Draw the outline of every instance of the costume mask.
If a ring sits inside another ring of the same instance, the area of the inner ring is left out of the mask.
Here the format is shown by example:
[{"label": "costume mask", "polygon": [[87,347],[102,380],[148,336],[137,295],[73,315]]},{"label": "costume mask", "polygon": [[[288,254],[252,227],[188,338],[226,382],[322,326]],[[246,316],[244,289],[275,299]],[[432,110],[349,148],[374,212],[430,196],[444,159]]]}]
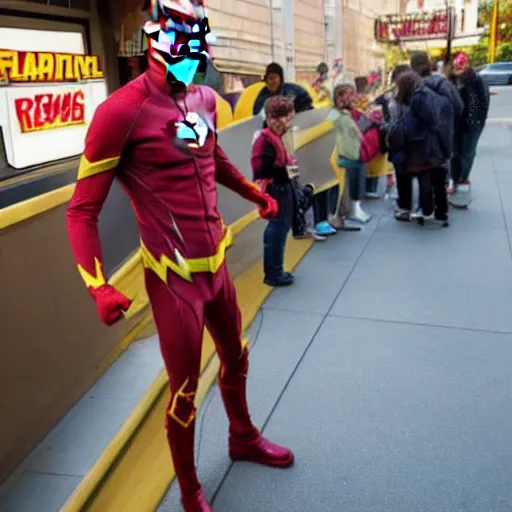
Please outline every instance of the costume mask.
[{"label": "costume mask", "polygon": [[206,38],[210,31],[202,0],[149,0],[146,4],[151,20],[146,23],[144,29],[148,37],[149,51],[149,57],[160,63],[165,69],[170,83],[180,82],[188,86],[193,80],[196,73],[205,71],[209,54],[209,50]]},{"label": "costume mask", "polygon": [[463,52],[459,52],[453,61],[453,67],[456,74],[463,74],[470,66],[469,58],[467,54]]}]

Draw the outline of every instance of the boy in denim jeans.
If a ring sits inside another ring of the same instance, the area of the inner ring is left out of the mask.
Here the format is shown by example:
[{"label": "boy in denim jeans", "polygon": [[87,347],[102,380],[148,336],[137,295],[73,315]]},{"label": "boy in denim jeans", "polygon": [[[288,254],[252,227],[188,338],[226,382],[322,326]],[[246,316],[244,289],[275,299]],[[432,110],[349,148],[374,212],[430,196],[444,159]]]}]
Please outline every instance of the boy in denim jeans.
[{"label": "boy in denim jeans", "polygon": [[269,221],[264,233],[264,245],[263,258],[264,262],[265,284],[275,287],[288,286],[294,283],[294,277],[291,273],[285,272],[283,266],[286,241],[297,214],[301,211],[306,210],[311,203],[314,189],[312,184],[302,188],[297,186],[296,177],[297,168],[295,160],[287,153],[282,138],[290,129],[293,124],[295,114],[293,100],[282,96],[274,96],[268,100],[265,106],[266,119],[264,127],[255,139],[252,149],[251,162],[254,180],[259,183],[261,187],[279,203],[279,216]]}]

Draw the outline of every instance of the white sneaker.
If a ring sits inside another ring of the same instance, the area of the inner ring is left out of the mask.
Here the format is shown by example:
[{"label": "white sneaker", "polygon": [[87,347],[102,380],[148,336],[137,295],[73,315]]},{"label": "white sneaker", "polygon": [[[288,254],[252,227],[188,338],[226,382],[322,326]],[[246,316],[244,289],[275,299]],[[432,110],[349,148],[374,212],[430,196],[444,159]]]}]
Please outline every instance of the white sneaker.
[{"label": "white sneaker", "polygon": [[452,206],[456,208],[460,208],[464,209],[468,208],[472,201],[472,197],[471,184],[466,183],[464,184],[459,184],[452,195],[448,197],[449,203]]},{"label": "white sneaker", "polygon": [[420,225],[423,226],[425,223],[425,221],[435,220],[435,216],[433,212],[432,214],[427,216],[423,214],[423,213],[420,209],[416,212],[411,214],[410,219],[411,217],[411,220],[416,222]]},{"label": "white sneaker", "polygon": [[352,201],[351,206],[350,219],[354,220],[363,224],[368,223],[371,219],[371,215],[364,211],[361,205],[361,201]]},{"label": "white sneaker", "polygon": [[388,200],[392,200],[396,201],[398,198],[398,193],[396,185],[391,186],[393,187],[388,188],[385,195],[385,199]]},{"label": "white sneaker", "polygon": [[312,229],[307,229],[306,231],[306,235],[311,238],[312,238],[316,241],[326,241],[327,239],[327,237],[323,236],[316,232],[316,230]]}]

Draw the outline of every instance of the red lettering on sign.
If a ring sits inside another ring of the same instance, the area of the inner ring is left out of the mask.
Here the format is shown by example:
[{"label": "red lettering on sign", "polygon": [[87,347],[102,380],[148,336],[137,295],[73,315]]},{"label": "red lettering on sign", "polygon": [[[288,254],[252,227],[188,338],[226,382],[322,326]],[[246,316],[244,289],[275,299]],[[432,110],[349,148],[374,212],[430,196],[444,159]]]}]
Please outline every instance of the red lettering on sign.
[{"label": "red lettering on sign", "polygon": [[383,42],[420,39],[431,39],[446,35],[448,30],[448,17],[445,10],[428,13],[421,12],[419,13],[388,15],[382,16],[375,21],[375,36],[378,41]]},{"label": "red lettering on sign", "polygon": [[22,132],[31,131],[33,126],[32,121],[31,112],[34,106],[34,101],[29,98],[16,99],[15,106],[16,110],[18,119],[22,128]]},{"label": "red lettering on sign", "polygon": [[61,109],[61,121],[66,124],[69,123],[71,116],[71,96],[69,93],[62,96]]},{"label": "red lettering on sign", "polygon": [[78,91],[73,97],[71,109],[72,114],[71,115],[73,122],[77,122],[82,121],[85,117],[85,97],[82,91]]},{"label": "red lettering on sign", "polygon": [[15,106],[16,112],[22,133],[27,133],[32,132],[85,124],[85,96],[82,90],[57,94],[52,93],[35,95],[34,99],[30,98],[20,98],[15,100]]}]

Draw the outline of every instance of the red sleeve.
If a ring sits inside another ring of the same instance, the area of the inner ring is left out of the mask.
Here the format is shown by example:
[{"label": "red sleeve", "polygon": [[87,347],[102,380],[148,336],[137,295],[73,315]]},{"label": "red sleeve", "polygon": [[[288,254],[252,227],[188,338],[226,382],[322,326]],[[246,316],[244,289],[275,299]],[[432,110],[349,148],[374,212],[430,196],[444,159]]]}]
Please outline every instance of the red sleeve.
[{"label": "red sleeve", "polygon": [[67,227],[71,245],[81,277],[91,292],[107,283],[103,272],[101,248],[98,230],[98,216],[106,199],[120,161],[123,149],[135,119],[133,98],[123,97],[122,90],[108,99],[97,109],[86,137],[84,152],[81,159],[75,191],[67,211]]}]

